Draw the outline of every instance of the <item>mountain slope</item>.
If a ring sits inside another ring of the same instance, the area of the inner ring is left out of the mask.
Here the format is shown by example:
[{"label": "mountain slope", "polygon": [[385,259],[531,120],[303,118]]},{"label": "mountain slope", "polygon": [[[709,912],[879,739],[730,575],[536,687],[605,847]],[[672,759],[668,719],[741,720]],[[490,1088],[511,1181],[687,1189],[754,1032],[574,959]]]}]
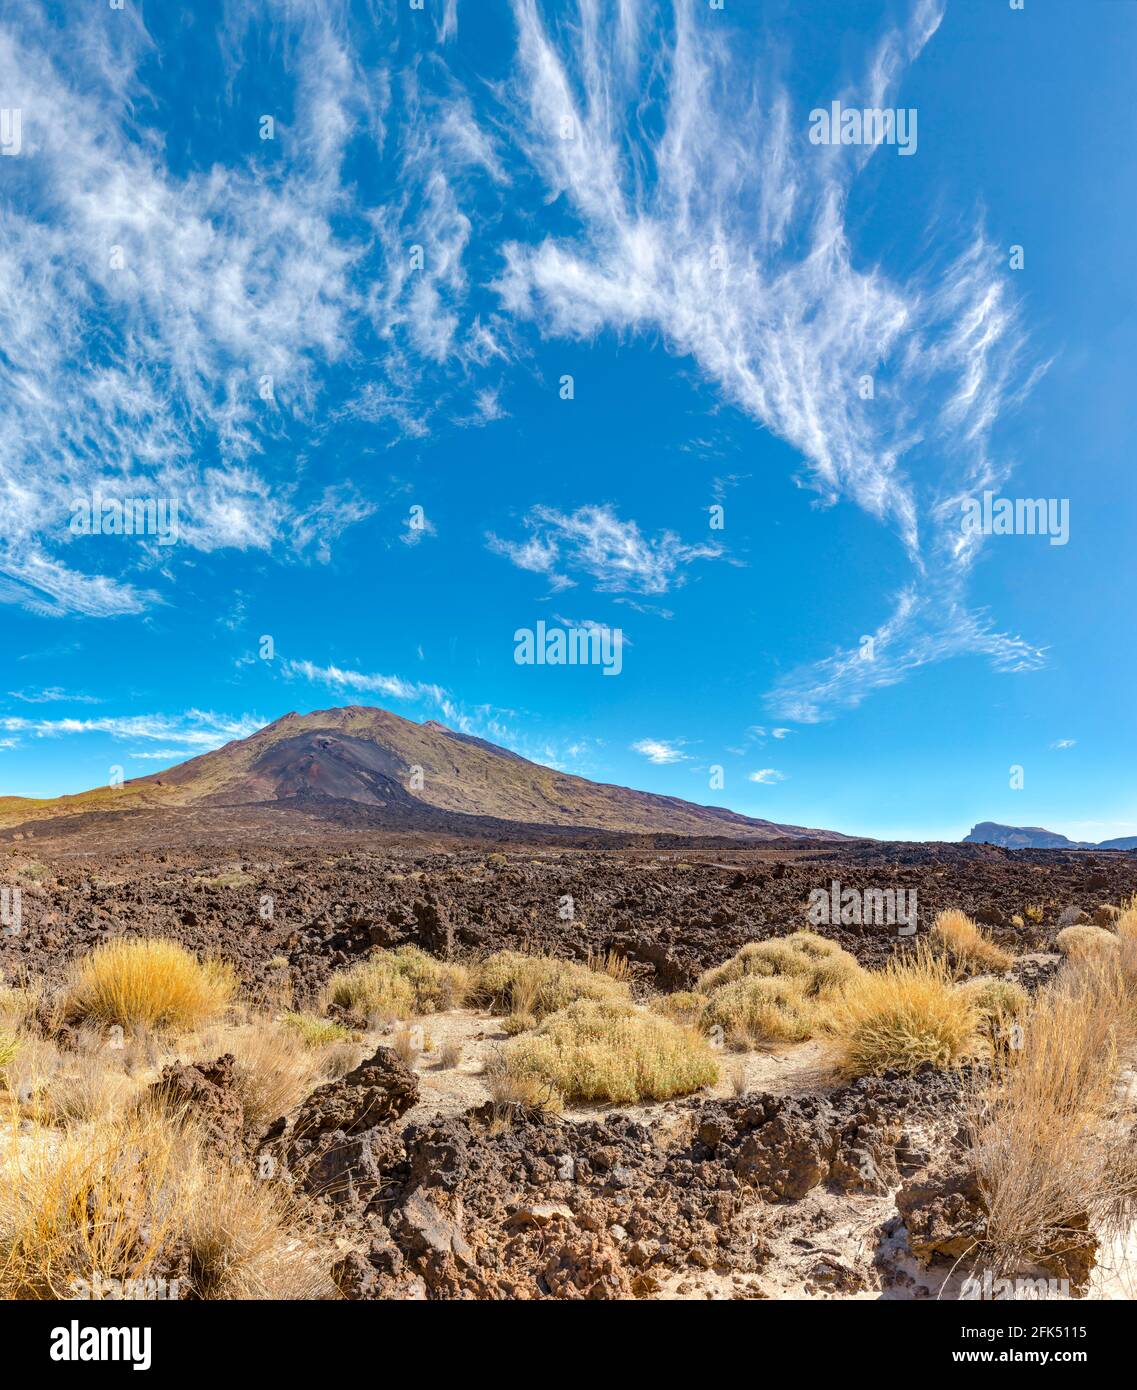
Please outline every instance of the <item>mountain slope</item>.
[{"label": "mountain slope", "polygon": [[797,836],[834,840],[846,836],[745,817],[731,811],[590,781],[536,764],[484,740],[450,730],[433,720],[419,724],[381,709],[351,706],[301,715],[292,712],[248,737],[157,774],[55,801],[10,800],[0,811],[0,825],[91,812],[270,805],[341,808],[345,802],[382,810],[393,823],[420,817],[424,807],[452,815],[490,817],[529,825],[581,827],[632,833],[727,837],[750,840]]},{"label": "mountain slope", "polygon": [[964,838],[963,843],[987,843],[1009,848],[1070,848],[1130,850],[1137,847],[1137,836],[1128,836],[1096,843],[1071,840],[1062,834],[1039,827],[1014,827],[992,822],[982,822],[975,825],[969,834]]}]

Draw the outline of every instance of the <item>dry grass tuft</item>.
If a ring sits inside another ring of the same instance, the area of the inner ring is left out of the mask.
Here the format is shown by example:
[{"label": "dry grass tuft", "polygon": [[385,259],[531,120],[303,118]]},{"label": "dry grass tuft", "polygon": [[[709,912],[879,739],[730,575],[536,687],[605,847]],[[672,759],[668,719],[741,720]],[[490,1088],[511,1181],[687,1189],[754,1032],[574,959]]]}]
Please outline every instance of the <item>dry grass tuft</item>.
[{"label": "dry grass tuft", "polygon": [[1116,917],[1114,925],[1119,937],[1133,941],[1137,941],[1137,893],[1122,903]]},{"label": "dry grass tuft", "polygon": [[1005,972],[1013,964],[1014,956],[999,946],[966,914],[957,908],[938,913],[930,935],[934,946],[949,953],[960,966]]},{"label": "dry grass tuft", "polygon": [[818,1003],[806,995],[803,978],[796,976],[765,976],[751,975],[737,979],[714,990],[707,1000],[702,1019],[704,1027],[721,1027],[727,1045],[739,1049],[775,1043],[804,1041],[812,1036],[818,1021]]},{"label": "dry grass tuft", "polygon": [[318,1055],[321,1081],[337,1080],[356,1068],[361,1062],[365,1054],[364,1046],[354,1041],[348,1042],[334,1043],[322,1050]]},{"label": "dry grass tuft", "polygon": [[0,1299],[68,1299],[96,1279],[130,1281],[176,1277],[193,1296],[216,1299],[322,1298],[333,1294],[326,1274],[327,1259],[299,1229],[278,1190],[236,1166],[206,1160],[193,1133],[170,1125],[160,1113],[144,1108],[118,1120],[100,1122],[60,1136],[41,1131],[8,1155],[0,1188]]},{"label": "dry grass tuft", "polygon": [[538,1022],[536,1016],[530,1013],[514,1012],[506,1015],[502,1022],[502,1029],[508,1037],[512,1037],[536,1027]]},{"label": "dry grass tuft", "polygon": [[691,1092],[718,1080],[718,1063],[706,1041],[693,1031],[623,1001],[597,1001],[582,999],[547,1017],[533,1034],[504,1045],[501,1066],[505,1079],[539,1093],[548,1090],[555,1100],[631,1102],[642,1100],[662,1100]]},{"label": "dry grass tuft", "polygon": [[45,996],[44,988],[41,982],[26,981],[17,985],[0,985],[0,1029],[12,1034],[18,1034],[33,1023],[44,1002]]},{"label": "dry grass tuft", "polygon": [[1099,927],[1087,924],[1079,924],[1065,928],[1056,935],[1056,943],[1059,950],[1072,961],[1088,959],[1106,952],[1115,951],[1119,945],[1119,935]]},{"label": "dry grass tuft", "polygon": [[333,1043],[351,1040],[351,1032],[341,1024],[311,1013],[295,1012],[287,1012],[281,1015],[281,1023],[287,1028],[294,1030],[302,1039],[305,1045],[311,1048],[321,1048]]},{"label": "dry grass tuft", "polygon": [[505,951],[490,956],[478,967],[475,980],[475,996],[480,1003],[495,1012],[521,1019],[529,1018],[538,1023],[547,1016],[579,1000],[619,1002],[630,1000],[630,989],[625,981],[578,963],[558,958]]},{"label": "dry grass tuft", "polygon": [[138,1095],[139,1083],[126,1075],[120,1066],[109,1060],[105,1053],[61,1059],[58,1069],[32,1101],[30,1107],[38,1122],[66,1127],[111,1117],[124,1111],[128,1103]]},{"label": "dry grass tuft", "polygon": [[1003,1268],[1020,1267],[1047,1253],[1084,1243],[1083,1222],[1101,1237],[1131,1221],[1137,1190],[1137,1170],[1128,1129],[1118,1110],[1118,1081],[1121,1058],[1133,1045],[1137,998],[1137,959],[1127,950],[1073,961],[1038,997],[1022,1028],[1022,1047],[997,1055],[989,1084],[975,1084],[970,1101],[971,1142],[978,1177],[988,1210],[987,1240],[997,1262]]},{"label": "dry grass tuft", "polygon": [[325,1000],[359,1016],[375,1015],[403,1019],[458,1007],[464,1002],[470,987],[469,972],[460,964],[439,960],[409,944],[392,951],[377,951],[348,970],[335,973],[329,982]]},{"label": "dry grass tuft", "polygon": [[121,938],[104,944],[76,962],[63,998],[64,1016],[71,1020],[85,1019],[130,1028],[189,1030],[223,1013],[236,991],[236,978],[229,965],[213,960],[202,962],[175,942],[156,938]]},{"label": "dry grass tuft", "polygon": [[234,1073],[244,1112],[246,1129],[251,1133],[260,1133],[277,1119],[290,1113],[320,1081],[325,1069],[321,1052],[308,1046],[299,1031],[261,1019],[246,1027],[226,1032],[203,1043],[202,1054],[212,1056],[228,1051],[234,1055]]},{"label": "dry grass tuft", "polygon": [[977,1009],[988,1017],[1015,1020],[1023,1018],[1030,1008],[1030,997],[1024,988],[1016,982],[990,976],[977,976],[961,985],[961,989],[971,997]]},{"label": "dry grass tuft", "polygon": [[913,953],[891,960],[883,971],[861,972],[832,1005],[828,1020],[840,1069],[849,1075],[879,1074],[889,1069],[911,1071],[927,1061],[940,1068],[958,1065],[979,1048],[979,1030],[983,1020],[974,994],[956,986],[947,963],[922,943]]},{"label": "dry grass tuft", "polygon": [[853,956],[828,939],[806,930],[784,937],[746,944],[735,956],[703,973],[697,982],[694,998],[704,997],[701,1011],[685,996],[671,996],[676,1002],[661,1010],[703,1028],[721,1028],[725,1040],[731,1047],[742,1048],[805,1040],[812,1036],[832,1001],[863,973]]},{"label": "dry grass tuft", "polygon": [[400,1059],[408,1069],[414,1069],[424,1048],[424,1038],[421,1028],[404,1028],[396,1031],[391,1040],[391,1046]]},{"label": "dry grass tuft", "polygon": [[631,975],[630,963],[626,957],[622,956],[612,949],[602,955],[593,955],[590,950],[587,961],[589,968],[599,973],[605,974],[615,980],[622,982],[627,981]]},{"label": "dry grass tuft", "polygon": [[75,1050],[61,1050],[52,1039],[32,1034],[22,1036],[19,1054],[6,1071],[5,1082],[14,1107],[11,1115],[40,1126],[67,1128],[120,1115],[138,1094],[143,1082],[126,1071],[127,1049],[108,1044],[104,1037],[87,1029],[79,1032]]},{"label": "dry grass tuft", "polygon": [[677,991],[670,994],[653,996],[650,1000],[648,1006],[653,1011],[686,1026],[702,1029],[704,1025],[704,1017],[708,1002],[707,995],[694,991]]},{"label": "dry grass tuft", "polygon": [[494,1109],[494,1117],[489,1132],[496,1133],[506,1129],[518,1106],[558,1112],[563,1108],[564,1098],[551,1080],[533,1072],[520,1072],[512,1070],[505,1049],[499,1048],[489,1056],[483,1067],[483,1076],[489,1090]]},{"label": "dry grass tuft", "polygon": [[735,956],[703,973],[696,983],[696,991],[709,994],[718,988],[749,976],[798,978],[807,997],[837,990],[861,972],[854,957],[830,940],[810,931],[798,931],[786,937],[748,943]]},{"label": "dry grass tuft", "polygon": [[0,1032],[0,1067],[6,1067],[14,1061],[20,1049],[20,1042],[14,1033]]}]

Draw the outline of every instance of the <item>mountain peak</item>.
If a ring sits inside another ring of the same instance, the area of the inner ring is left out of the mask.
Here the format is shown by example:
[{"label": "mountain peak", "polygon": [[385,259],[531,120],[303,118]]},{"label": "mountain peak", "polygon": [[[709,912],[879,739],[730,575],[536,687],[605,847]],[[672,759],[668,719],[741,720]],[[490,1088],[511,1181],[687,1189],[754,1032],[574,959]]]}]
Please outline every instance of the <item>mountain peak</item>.
[{"label": "mountain peak", "polygon": [[[495,834],[517,827],[759,841],[788,837],[838,841],[849,836],[748,817],[730,810],[593,781],[538,764],[475,735],[456,731],[433,719],[418,723],[377,707],[353,705],[302,714],[292,710],[250,736],[156,774],[135,779],[111,792],[101,789],[36,805],[35,819],[88,812],[248,806],[271,812],[273,806],[291,806],[345,825],[398,829],[430,828],[490,830],[477,822],[492,821]],[[9,824],[27,814],[14,807],[3,818]]]},{"label": "mountain peak", "polygon": [[1013,849],[1031,848],[1042,849],[1106,849],[1129,850],[1137,848],[1137,835],[1099,842],[1075,841],[1059,833],[1035,826],[1011,826],[993,822],[981,822],[976,824],[964,839],[962,843],[985,843]]}]

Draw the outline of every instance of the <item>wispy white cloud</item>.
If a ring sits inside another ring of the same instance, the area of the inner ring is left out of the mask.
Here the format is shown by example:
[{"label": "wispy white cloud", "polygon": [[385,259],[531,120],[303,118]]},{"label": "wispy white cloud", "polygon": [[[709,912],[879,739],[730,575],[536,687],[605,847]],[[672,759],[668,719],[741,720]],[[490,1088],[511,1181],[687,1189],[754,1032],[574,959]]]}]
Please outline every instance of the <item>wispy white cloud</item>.
[{"label": "wispy white cloud", "polygon": [[688,544],[668,530],[653,539],[642,535],[635,520],[621,521],[610,505],[584,506],[568,515],[546,506],[535,506],[523,520],[529,535],[522,541],[504,540],[492,533],[486,538],[490,550],[509,559],[517,567],[547,576],[556,592],[577,583],[567,571],[579,571],[591,577],[599,591],[618,593],[627,591],[647,595],[663,594],[685,581],[684,568],[697,560],[720,558],[723,549],[714,543]]},{"label": "wispy white cloud", "polygon": [[482,427],[507,418],[510,414],[500,403],[500,388],[486,387],[475,392],[473,412],[456,418],[456,424]]},{"label": "wispy white cloud", "polygon": [[774,768],[766,768],[754,771],[748,775],[748,780],[755,783],[764,784],[775,784],[786,780],[786,775]]},{"label": "wispy white cloud", "polygon": [[382,695],[404,701],[426,699],[440,706],[446,697],[440,687],[416,681],[408,681],[398,676],[362,672],[333,665],[320,666],[309,660],[288,659],[281,663],[284,676],[301,678],[312,683],[326,685],[340,690]]},{"label": "wispy white cloud", "polygon": [[[137,10],[109,25],[86,9],[59,16],[35,2],[7,13],[0,29],[0,92],[23,113],[23,153],[6,161],[0,199],[0,328],[5,346],[0,362],[0,598],[44,615],[138,615],[160,600],[145,572],[170,580],[186,551],[236,549],[329,558],[337,537],[374,510],[367,500],[335,485],[313,498],[293,453],[275,448],[296,431],[313,438],[350,416],[389,422],[398,437],[425,432],[438,402],[428,400],[421,364],[455,365],[481,424],[501,416],[495,388],[470,383],[469,372],[504,355],[500,326],[469,311],[464,264],[472,223],[460,203],[472,175],[498,186],[505,178],[495,136],[475,120],[470,99],[438,68],[436,90],[420,91],[417,66],[395,62],[393,37],[369,40],[366,66],[351,8],[339,0],[304,5],[268,0],[287,97],[269,144],[250,126],[251,156],[184,169],[170,156],[143,74],[156,49]],[[67,528],[72,500],[99,490],[178,500],[181,525],[177,551],[162,553],[144,536],[129,547],[75,540]],[[343,171],[350,144],[363,138],[390,154],[400,172],[397,197],[370,207]],[[222,101],[233,99],[258,22],[252,6],[232,4],[219,28]],[[330,373],[350,357],[361,384],[348,405],[328,398]],[[449,0],[436,16],[441,41],[456,34],[458,4]]]},{"label": "wispy white cloud", "polygon": [[171,749],[162,749],[150,751],[132,751],[128,755],[131,759],[140,760],[171,761],[188,759],[199,755],[201,750]]},{"label": "wispy white cloud", "polygon": [[862,641],[778,680],[771,693],[771,702],[782,715],[808,725],[830,717],[838,709],[856,707],[871,693],[897,684],[922,667],[954,657],[978,654],[986,655],[996,670],[1009,673],[1033,671],[1044,661],[1045,649],[1032,647],[1020,637],[997,630],[987,614],[963,608],[958,596],[958,586],[948,580],[928,586],[908,588],[896,598],[893,613]]},{"label": "wispy white cloud", "polygon": [[633,750],[645,756],[651,763],[659,765],[670,764],[685,760],[690,756],[682,751],[684,740],[680,739],[665,740],[646,738],[638,741],[631,745]]},{"label": "wispy white cloud", "polygon": [[1076,739],[1065,738],[1054,741],[1049,745],[1052,750],[1062,750],[1071,748],[1076,745]]},{"label": "wispy white cloud", "polygon": [[[845,497],[896,532],[915,576],[877,632],[876,665],[860,665],[857,646],[792,673],[770,694],[774,713],[813,722],[930,662],[978,651],[1003,670],[1031,670],[1043,653],[965,608],[965,577],[976,552],[959,539],[959,493],[1006,475],[988,451],[991,428],[1042,370],[1022,367],[1024,341],[1003,261],[977,227],[951,255],[904,281],[856,258],[843,211],[853,182],[874,151],[809,145],[806,115],[776,83],[763,82],[736,38],[699,21],[693,7],[675,5],[670,30],[657,23],[650,48],[639,40],[639,8],[582,2],[579,23],[552,29],[534,0],[514,0],[520,55],[513,105],[526,158],[572,221],[571,233],[508,243],[497,288],[508,311],[553,336],[590,340],[603,330],[659,336],[674,354],[691,357],[729,400],[796,449],[805,466],[801,480],[826,505]],[[843,96],[867,106],[886,103],[943,18],[940,0],[916,0],[906,21],[885,31]],[[502,552],[563,585],[554,536],[539,534]],[[643,121],[636,97],[649,77],[660,93],[659,120]]]},{"label": "wispy white cloud", "polygon": [[408,546],[416,546],[428,537],[432,538],[437,536],[437,528],[431,519],[424,515],[420,519],[416,513],[408,516],[405,520],[399,538],[402,543]]},{"label": "wispy white cloud", "polygon": [[333,691],[340,696],[354,694],[380,697],[418,705],[436,712],[443,724],[457,732],[485,739],[540,764],[560,769],[579,764],[586,755],[599,746],[601,740],[591,737],[547,737],[533,733],[530,721],[520,728],[516,711],[496,707],[487,703],[467,704],[456,699],[448,690],[436,684],[409,680],[397,675],[363,672],[330,664],[324,665],[308,660],[288,659],[281,663],[281,671],[287,679],[303,680]]},{"label": "wispy white cloud", "polygon": [[69,692],[56,685],[35,690],[9,691],[9,696],[22,702],[36,704],[65,702],[75,704],[97,704],[102,702],[99,697]]},{"label": "wispy white cloud", "polygon": [[607,623],[591,619],[574,619],[558,613],[554,613],[554,620],[562,627],[566,629],[596,629],[603,633],[619,632],[621,645],[625,647],[632,647],[634,644],[622,628],[618,629]]},{"label": "wispy white cloud", "polygon": [[[156,596],[122,575],[89,571],[157,563],[153,545],[141,539],[124,563],[123,550],[76,543],[67,531],[71,500],[99,489],[180,501],[182,541],[198,549],[269,547],[318,523],[324,539],[356,518],[345,511],[308,517],[249,460],[281,421],[306,416],[315,399],[319,366],[344,355],[355,294],[350,282],[352,247],[336,240],[331,223],[340,205],[339,158],[353,126],[361,83],[322,6],[308,12],[280,7],[278,18],[302,28],[291,177],[276,181],[253,163],[175,175],[153,133],[140,125],[140,67],[152,47],[140,21],[108,25],[77,15],[63,32],[47,11],[28,5],[0,31],[0,90],[24,112],[24,150],[0,200],[0,231],[7,251],[0,267],[0,314],[6,349],[0,369],[6,405],[0,421],[0,567],[14,596],[39,612],[106,616],[141,612]],[[226,461],[202,466],[211,453]]]},{"label": "wispy white cloud", "polygon": [[15,716],[0,717],[0,728],[10,733],[24,734],[39,738],[52,738],[92,734],[104,734],[116,739],[149,740],[182,744],[198,753],[216,748],[232,740],[247,737],[269,722],[255,715],[227,716],[208,711],[192,709],[182,714],[151,714],[80,719],[71,718],[34,720]]}]

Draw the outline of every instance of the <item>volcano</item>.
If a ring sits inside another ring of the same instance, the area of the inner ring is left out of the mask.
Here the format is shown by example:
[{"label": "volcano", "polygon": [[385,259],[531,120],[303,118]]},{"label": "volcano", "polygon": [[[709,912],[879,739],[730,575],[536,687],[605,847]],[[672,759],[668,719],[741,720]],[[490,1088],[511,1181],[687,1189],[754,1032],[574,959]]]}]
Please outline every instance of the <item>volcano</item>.
[{"label": "volcano", "polygon": [[164,771],[110,787],[48,801],[9,797],[0,803],[0,825],[10,829],[23,824],[78,815],[194,809],[199,813],[242,807],[300,810],[343,826],[458,829],[460,817],[492,821],[498,833],[508,825],[759,842],[790,837],[830,841],[850,838],[836,833],[748,817],[726,809],[592,781],[532,762],[505,748],[430,720],[419,724],[382,709],[355,705],[304,714],[289,713],[252,734]]}]

